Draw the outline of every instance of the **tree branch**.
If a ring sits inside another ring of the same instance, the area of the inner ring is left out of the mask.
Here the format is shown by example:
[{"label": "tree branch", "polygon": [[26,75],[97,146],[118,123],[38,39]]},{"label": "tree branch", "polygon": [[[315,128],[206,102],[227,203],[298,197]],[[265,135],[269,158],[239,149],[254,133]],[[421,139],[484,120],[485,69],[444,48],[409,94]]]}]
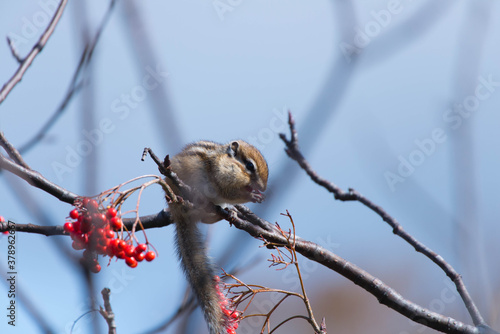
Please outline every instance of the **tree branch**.
[{"label": "tree branch", "polygon": [[[69,235],[64,230],[63,225],[52,226],[45,226],[33,224],[23,224],[15,223],[15,231],[28,233],[39,234],[47,236],[62,235]],[[166,208],[156,214],[149,215],[140,217],[144,229],[159,228],[167,226],[173,223],[171,219],[170,214]],[[129,230],[131,230],[135,222],[136,218],[123,218],[122,221],[125,227]],[[0,232],[9,231],[8,222],[0,222]]]},{"label": "tree branch", "polygon": [[[380,303],[385,305],[412,320],[439,331],[447,333],[472,333],[476,334],[480,333],[479,329],[456,320],[431,311],[417,304],[403,298],[403,296],[380,280],[362,269],[340,257],[328,250],[312,242],[296,237],[295,250],[304,256],[333,270],[351,281],[376,297]],[[228,211],[219,207],[217,212],[237,228],[245,231],[256,238],[264,239],[268,242],[284,245],[287,244],[286,238],[276,231],[270,232],[260,227],[240,218]],[[270,222],[266,222],[271,226]]]},{"label": "tree branch", "polygon": [[280,138],[284,141],[286,147],[285,151],[290,158],[296,161],[299,165],[310,177],[314,182],[323,187],[333,194],[335,199],[343,201],[358,201],[376,213],[393,228],[393,233],[402,238],[415,248],[416,251],[422,253],[438,265],[455,284],[458,291],[473,321],[476,326],[485,326],[486,324],[466,288],[462,278],[449,263],[446,262],[442,257],[420,242],[403,229],[402,225],[382,208],[351,188],[346,192],[333,183],[319,176],[312,168],[300,151],[298,144],[298,138],[294,119],[289,111],[289,123],[291,135],[291,140],[287,139],[285,134],[280,134]]},{"label": "tree branch", "polygon": [[0,144],[7,152],[9,156],[13,158],[14,162],[0,153],[0,169],[5,169],[18,176],[33,186],[41,189],[62,201],[67,203],[72,204],[77,197],[77,195],[55,184],[48,180],[39,173],[31,169],[22,159],[18,151],[7,141],[2,132],[0,132]]},{"label": "tree branch", "polygon": [[[403,298],[400,294],[377,278],[360,268],[322,247],[299,237],[295,237],[295,248],[300,254],[333,270],[355,283],[376,297],[380,303],[385,305],[405,316],[428,327],[447,333],[498,333],[492,330],[483,321],[475,326],[468,325],[454,319],[431,311]],[[292,133],[292,140],[288,141],[283,134],[282,138],[287,145],[287,153],[302,166],[315,181],[324,186],[336,195],[336,199],[347,200],[356,200],[364,204],[378,214],[393,227],[395,233],[402,237],[437,263],[441,263],[445,271],[455,278],[456,288],[470,298],[459,275],[453,276],[454,270],[438,255],[428,249],[405,232],[398,223],[383,210],[353,190],[346,193],[331,183],[316,176],[298,149],[297,136],[293,125],[293,120],[290,114],[290,125]],[[245,231],[256,238],[278,245],[287,246],[287,239],[274,225],[257,216],[247,208],[243,206],[238,206],[230,210],[208,203],[206,209],[219,215],[237,228]],[[23,167],[0,154],[0,168],[4,168],[19,176],[35,186],[62,200],[71,204],[78,196],[52,183],[27,166]],[[188,196],[182,200],[185,205],[193,205],[189,201],[192,196],[197,197],[197,189],[184,188],[182,182],[168,167],[168,155],[164,163],[153,155],[160,171],[169,177],[184,190],[183,194]],[[157,214],[140,218],[145,228],[149,228],[166,226],[172,223],[168,210],[163,210]],[[64,234],[62,226],[41,226],[16,224],[16,230],[23,232],[37,233],[45,235],[51,235]],[[15,158],[18,153],[5,139],[0,132],[0,141],[11,157]],[[125,219],[124,222],[128,228],[134,224],[135,219]],[[5,224],[0,224],[0,231],[6,230]],[[479,319],[474,315],[475,322]],[[152,154],[151,150],[145,150]]]},{"label": "tree branch", "polygon": [[[295,240],[296,251],[313,261],[317,262],[335,271],[375,296],[380,302],[407,317],[428,327],[447,333],[459,333],[480,334],[479,329],[456,320],[431,311],[403,298],[400,294],[377,278],[365,271],[328,250],[312,242],[303,239],[297,236]],[[278,232],[274,225],[262,219],[261,224],[266,224],[267,228],[256,225],[247,220],[238,217],[245,214],[238,210],[230,211],[218,207],[214,207],[218,214],[237,228],[245,231],[256,238],[260,239],[264,238],[266,241],[285,246],[287,242],[286,238]],[[46,235],[64,234],[62,226],[41,226],[16,224],[16,231],[35,233],[51,231],[61,231],[61,233],[40,233]],[[145,228],[157,227],[169,225],[172,221],[165,219],[170,216],[165,210],[155,215],[150,216],[149,223],[143,223]],[[4,222],[0,227],[0,231],[4,231]]]},{"label": "tree branch", "polygon": [[76,69],[73,75],[65,96],[59,106],[35,135],[19,148],[20,153],[24,153],[28,151],[37,144],[57,121],[64,112],[72,99],[84,85],[84,80],[78,80],[83,72],[87,69],[98,41],[103,31],[110,19],[112,11],[117,0],[111,0],[111,1],[107,10],[92,41],[86,45],[80,59]]},{"label": "tree branch", "polygon": [[108,325],[108,333],[111,334],[116,334],[117,330],[115,320],[115,316],[111,306],[110,299],[110,294],[111,292],[109,288],[104,288],[101,292],[101,293],[103,297],[104,305],[104,310],[101,306],[99,312],[103,317],[106,321]]},{"label": "tree branch", "polygon": [[[29,54],[20,62],[20,65],[17,70],[8,82],[4,84],[4,85],[0,91],[0,104],[4,101],[7,96],[17,83],[20,82],[24,74],[35,58],[42,50],[51,36],[63,13],[65,7],[67,3],[67,0],[61,0],[61,1],[51,21],[37,43],[33,47]],[[12,54],[17,54],[12,49],[12,45],[10,44]],[[19,61],[19,57],[15,58]]]},{"label": "tree branch", "polygon": [[17,164],[27,169],[30,169],[27,163],[25,162],[20,153],[10,142],[8,142],[3,133],[3,132],[0,131],[0,146],[3,147],[6,152],[13,161]]}]

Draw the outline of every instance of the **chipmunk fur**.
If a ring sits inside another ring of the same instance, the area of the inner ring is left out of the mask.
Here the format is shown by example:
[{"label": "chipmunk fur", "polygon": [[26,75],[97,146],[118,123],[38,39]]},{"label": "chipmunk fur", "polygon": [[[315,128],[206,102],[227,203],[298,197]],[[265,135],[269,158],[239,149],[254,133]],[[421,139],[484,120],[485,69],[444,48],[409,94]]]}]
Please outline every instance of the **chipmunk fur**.
[{"label": "chipmunk fur", "polygon": [[[265,199],[262,193],[267,188],[268,170],[267,163],[258,149],[242,140],[236,140],[226,144],[220,144],[209,141],[199,141],[188,145],[179,153],[171,159],[171,168],[185,184],[195,188],[201,193],[205,200],[217,205],[238,204],[249,202],[261,202]],[[223,314],[220,304],[220,298],[217,292],[213,266],[209,260],[204,247],[202,237],[196,225],[200,221],[204,223],[213,223],[220,220],[213,215],[197,209],[187,209],[181,205],[169,204],[169,209],[176,226],[176,240],[178,253],[185,274],[200,304],[211,334],[224,334],[228,318]],[[167,182],[175,193],[182,196],[181,191],[167,178]]]}]

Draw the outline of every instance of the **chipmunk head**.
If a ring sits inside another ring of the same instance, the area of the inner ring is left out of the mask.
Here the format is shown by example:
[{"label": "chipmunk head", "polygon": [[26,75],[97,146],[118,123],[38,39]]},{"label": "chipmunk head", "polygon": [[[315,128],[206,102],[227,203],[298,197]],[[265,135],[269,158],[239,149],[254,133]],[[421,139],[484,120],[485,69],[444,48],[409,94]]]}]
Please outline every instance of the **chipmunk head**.
[{"label": "chipmunk head", "polygon": [[263,192],[267,188],[268,172],[268,167],[264,158],[257,148],[241,140],[235,140],[225,144],[220,144],[209,141],[199,141],[188,145],[178,154],[171,159],[171,168],[186,184],[195,188],[208,199],[215,204],[240,204],[248,202],[262,202],[264,198]]},{"label": "chipmunk head", "polygon": [[258,149],[244,141],[240,140],[230,142],[227,146],[227,154],[229,158],[233,160],[229,165],[229,175],[233,176],[233,181],[227,180],[229,184],[235,187],[234,198],[227,201],[234,204],[248,202],[248,201],[261,203],[264,199],[262,192],[266,190],[268,177],[268,166],[266,161]]}]

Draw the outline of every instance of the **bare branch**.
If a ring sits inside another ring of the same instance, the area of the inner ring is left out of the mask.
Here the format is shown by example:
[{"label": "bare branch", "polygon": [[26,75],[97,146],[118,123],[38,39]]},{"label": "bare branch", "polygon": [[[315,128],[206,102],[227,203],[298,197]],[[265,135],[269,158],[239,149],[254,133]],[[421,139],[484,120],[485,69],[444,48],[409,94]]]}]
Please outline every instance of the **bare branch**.
[{"label": "bare branch", "polygon": [[[50,23],[42,35],[39,40],[33,47],[29,54],[23,59],[14,75],[11,78],[2,88],[0,91],[0,104],[4,101],[7,96],[17,83],[20,82],[24,74],[36,57],[42,50],[51,36],[63,13],[65,7],[67,3],[67,0],[61,0],[61,1]],[[15,58],[19,61],[18,57]]]},{"label": "bare branch", "polygon": [[142,15],[140,3],[133,1],[122,1],[121,4],[125,14],[120,16],[123,21],[123,31],[132,48],[136,66],[139,71],[143,71],[144,68],[153,66],[158,73],[162,77],[159,81],[160,87],[150,91],[151,98],[147,100],[151,103],[151,109],[152,117],[156,120],[155,125],[157,134],[163,143],[176,144],[185,142],[178,120],[178,115],[176,114],[168,92],[167,78],[168,74],[161,65],[164,64],[163,58],[158,55],[158,48],[151,38],[151,34],[147,29],[147,17]]},{"label": "bare branch", "polygon": [[80,90],[84,85],[84,80],[78,80],[83,72],[87,69],[98,41],[104,29],[109,21],[116,2],[116,0],[111,0],[108,8],[92,41],[86,45],[68,88],[65,96],[59,106],[37,133],[23,145],[19,149],[20,153],[24,153],[30,149],[41,140],[64,112],[72,99]]},{"label": "bare branch", "polygon": [[30,150],[36,144],[40,142],[40,141],[59,118],[64,112],[69,103],[73,97],[83,86],[83,82],[78,82],[80,83],[71,84],[69,89],[66,95],[61,103],[54,113],[52,114],[46,122],[39,130],[35,135],[19,148],[20,152],[24,153]]},{"label": "bare branch", "polygon": [[44,177],[39,173],[35,171],[21,166],[15,163],[4,156],[0,153],[0,169],[4,169],[7,170],[23,179],[33,186],[39,188],[57,198],[62,201],[67,203],[72,204],[77,197],[77,195],[51,182]]},{"label": "bare branch", "polygon": [[403,229],[402,225],[382,208],[374,203],[353,189],[349,189],[347,193],[334,184],[320,177],[312,168],[300,151],[298,144],[298,138],[294,119],[289,111],[289,123],[291,135],[291,139],[289,141],[283,133],[279,135],[286,145],[285,151],[289,157],[297,162],[300,166],[310,177],[314,182],[323,187],[333,194],[335,199],[343,201],[358,201],[376,213],[393,228],[393,233],[401,237],[416,249],[416,251],[422,253],[438,265],[455,284],[459,293],[465,304],[473,321],[476,326],[485,325],[485,322],[467,290],[461,276],[456,272],[454,268],[439,255],[417,240]]},{"label": "bare branch", "polygon": [[30,169],[27,169],[14,163],[0,154],[0,168],[5,169],[20,177],[26,181],[31,185],[41,189],[52,195],[62,201],[67,203],[72,204],[77,197],[77,195],[51,182],[45,178],[39,173]]},{"label": "bare branch", "polygon": [[[69,235],[64,230],[63,225],[52,226],[54,225],[44,226],[33,224],[21,224],[15,223],[15,231],[28,233],[39,234],[47,236],[62,235]],[[158,213],[140,217],[144,229],[159,228],[173,224],[168,210],[164,209]],[[133,228],[136,218],[124,218],[122,220],[125,227],[129,230]],[[2,222],[0,225],[0,232],[9,230],[8,226],[8,222]]]},{"label": "bare branch", "polygon": [[[333,270],[367,291],[376,297],[380,303],[385,305],[412,320],[439,331],[447,333],[472,333],[476,334],[480,333],[479,329],[473,326],[465,324],[455,319],[431,311],[417,304],[403,298],[403,296],[377,278],[362,269],[315,243],[296,237],[295,244],[295,250],[304,256]],[[222,216],[237,228],[245,231],[255,237],[279,245],[285,246],[287,242],[286,238],[278,232],[270,232],[245,220],[240,219],[237,215],[231,213],[225,209],[219,208],[219,214]]]},{"label": "bare branch", "polygon": [[12,160],[17,164],[27,169],[30,169],[28,165],[24,160],[21,155],[16,149],[10,142],[8,142],[3,133],[3,132],[0,131],[0,146],[4,148],[4,149]]},{"label": "bare branch", "polygon": [[12,56],[16,59],[18,63],[22,63],[23,60],[22,59],[18,53],[16,49],[14,44],[11,39],[7,36],[7,42],[11,51]]},{"label": "bare branch", "polygon": [[[480,333],[478,328],[468,325],[449,317],[444,316],[426,309],[419,305],[405,299],[401,295],[377,278],[365,271],[328,250],[314,243],[296,237],[295,242],[295,247],[296,251],[313,261],[317,262],[335,271],[353,282],[372,294],[378,299],[380,303],[385,305],[413,320],[421,323],[428,327],[447,333],[465,333],[476,334]],[[239,218],[237,212],[231,212],[220,207],[216,207],[218,213],[237,228],[245,231],[251,235],[260,239],[264,238],[268,242],[285,246],[288,242],[285,236],[276,230],[272,232],[248,221]],[[169,214],[163,211],[150,219],[151,224],[160,225],[160,221]],[[57,227],[35,227],[39,230],[47,229],[62,230],[62,226]],[[23,231],[24,225],[20,224],[16,224],[16,230]],[[0,232],[5,227],[0,224]],[[164,221],[166,226],[172,222]],[[152,226],[144,224],[145,229]],[[270,226],[273,225],[268,222],[264,222]],[[34,228],[32,224],[30,228]]]},{"label": "bare branch", "polygon": [[101,292],[101,293],[103,297],[104,305],[104,310],[101,306],[99,312],[103,317],[106,321],[108,325],[108,333],[111,334],[116,334],[117,332],[114,313],[113,313],[110,301],[110,294],[111,292],[109,288],[104,288]]}]

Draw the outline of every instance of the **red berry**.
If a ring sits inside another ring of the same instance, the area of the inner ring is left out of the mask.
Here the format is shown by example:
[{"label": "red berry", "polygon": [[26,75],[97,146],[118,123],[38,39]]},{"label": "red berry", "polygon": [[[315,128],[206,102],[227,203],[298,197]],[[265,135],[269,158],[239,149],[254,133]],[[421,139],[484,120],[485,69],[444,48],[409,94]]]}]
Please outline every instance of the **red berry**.
[{"label": "red berry", "polygon": [[92,212],[97,212],[98,210],[99,205],[98,205],[97,201],[93,200],[94,199],[89,199],[85,205],[85,199],[83,203],[85,208],[88,210]]},{"label": "red berry", "polygon": [[115,256],[118,258],[122,259],[126,257],[126,256],[124,251],[117,251],[116,253],[115,251]]},{"label": "red berry", "polygon": [[110,239],[103,237],[98,239],[98,246],[100,246],[104,247],[109,245],[110,243]]},{"label": "red berry", "polygon": [[156,255],[153,251],[150,251],[146,253],[145,257],[146,261],[150,262],[151,261],[155,259]]},{"label": "red berry", "polygon": [[95,248],[95,250],[98,254],[105,255],[108,253],[108,247],[104,245],[97,245]]},{"label": "red berry", "polygon": [[126,257],[125,261],[128,266],[132,268],[133,268],[137,267],[138,263],[136,259],[133,257]]},{"label": "red berry", "polygon": [[111,258],[115,256],[115,254],[114,250],[112,246],[108,246],[107,248],[106,246],[106,254],[102,254],[104,255],[108,255]]},{"label": "red berry", "polygon": [[109,220],[110,219],[116,216],[117,214],[117,210],[113,207],[109,207],[106,212],[106,216]]},{"label": "red berry", "polygon": [[67,222],[64,224],[64,228],[65,232],[70,233],[74,232],[74,227],[72,223]]},{"label": "red berry", "polygon": [[87,249],[85,249],[83,253],[83,257],[90,260],[94,259],[94,253]]},{"label": "red berry", "polygon": [[105,235],[107,238],[112,239],[115,237],[115,233],[114,232],[110,230],[106,230]]},{"label": "red berry", "polygon": [[145,244],[140,244],[135,247],[135,252],[137,253],[141,253],[147,250],[147,245]]},{"label": "red berry", "polygon": [[124,240],[120,239],[119,240],[117,244],[117,250],[121,251],[125,251],[127,247],[127,243]]},{"label": "red berry", "polygon": [[115,216],[116,217],[111,218],[110,221],[110,222],[112,229],[116,230],[120,230],[122,227],[122,222],[120,218]]},{"label": "red berry", "polygon": [[92,221],[91,217],[86,215],[83,220],[80,224],[80,229],[82,233],[86,233],[90,231],[92,225]]},{"label": "red berry", "polygon": [[114,249],[116,251],[118,251],[118,246],[120,239],[112,239],[110,242],[110,247]]},{"label": "red berry", "polygon": [[90,229],[90,225],[86,222],[85,222],[80,225],[80,229],[81,233],[88,233]]},{"label": "red berry", "polygon": [[97,226],[102,227],[105,225],[107,219],[105,215],[103,214],[98,213],[94,213],[92,216],[92,220],[93,224]]},{"label": "red berry", "polygon": [[72,219],[78,219],[79,215],[79,213],[77,209],[73,209],[69,214]]},{"label": "red berry", "polygon": [[100,272],[101,268],[101,267],[98,263],[90,267],[90,271],[93,273],[97,273]]},{"label": "red berry", "polygon": [[134,249],[133,245],[129,244],[127,244],[126,248],[124,250],[127,257],[133,257],[135,253],[135,249]]},{"label": "red berry", "polygon": [[134,255],[135,259],[139,262],[142,262],[145,258],[145,253],[135,253]]},{"label": "red berry", "polygon": [[81,226],[80,222],[77,221],[77,222],[72,223],[73,229],[74,232],[77,233],[81,233]]},{"label": "red berry", "polygon": [[73,249],[78,250],[84,249],[85,247],[84,243],[77,239],[78,240],[74,240],[72,244]]}]

